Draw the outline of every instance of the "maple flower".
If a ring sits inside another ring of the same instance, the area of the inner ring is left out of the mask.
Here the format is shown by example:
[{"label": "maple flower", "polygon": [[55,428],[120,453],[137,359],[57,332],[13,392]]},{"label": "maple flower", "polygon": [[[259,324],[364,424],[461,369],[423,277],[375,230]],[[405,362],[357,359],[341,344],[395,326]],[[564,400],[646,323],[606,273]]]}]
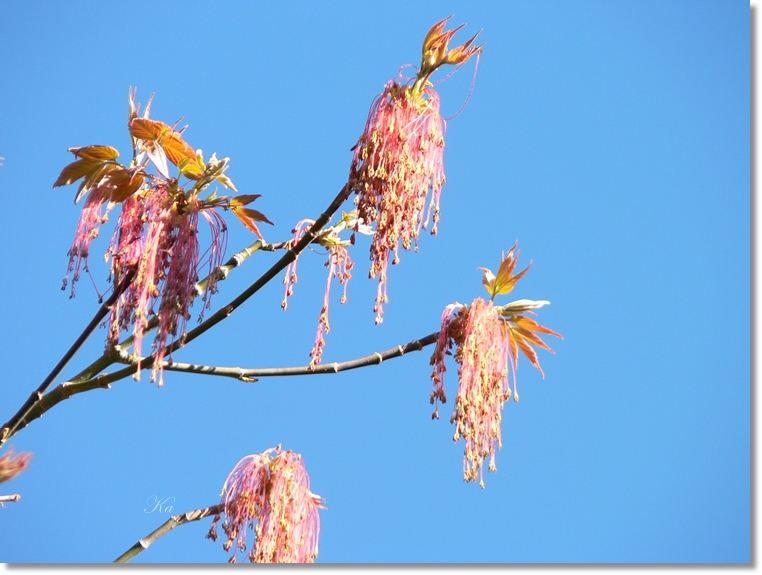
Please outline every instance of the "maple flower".
[{"label": "maple flower", "polygon": [[[355,146],[349,177],[350,186],[358,195],[356,199],[359,219],[366,224],[376,223],[376,231],[371,246],[371,265],[369,274],[371,278],[379,277],[375,308],[377,325],[382,321],[383,304],[388,302],[387,285],[388,264],[392,253],[392,264],[399,263],[399,246],[409,251],[417,241],[421,228],[433,221],[431,233],[436,235],[439,218],[439,201],[445,178],[443,161],[445,122],[441,116],[439,96],[428,81],[431,74],[443,64],[462,64],[482,48],[472,46],[476,36],[457,48],[448,50],[448,42],[459,28],[444,33],[448,17],[433,26],[424,39],[422,63],[415,79],[408,79],[402,76],[388,82],[383,92],[373,101],[364,131]],[[426,208],[426,201],[430,191],[432,200]]]},{"label": "maple flower", "polygon": [[348,281],[352,276],[351,271],[354,265],[346,248],[350,241],[344,241],[332,236],[327,236],[321,239],[321,243],[329,248],[328,260],[325,265],[329,268],[326,289],[324,295],[323,306],[320,313],[315,343],[310,354],[310,367],[314,368],[321,360],[325,342],[325,334],[330,331],[330,324],[328,318],[331,286],[334,278],[338,278],[344,289],[339,303],[343,304],[347,302],[347,291]]},{"label": "maple flower", "polygon": [[[145,195],[136,195],[129,198],[123,203],[122,210],[107,253],[111,260],[110,267],[111,272],[109,278],[113,285],[119,285],[129,269],[137,270],[141,258],[144,250],[143,232],[145,224],[144,213]],[[137,304],[135,298],[136,292],[129,285],[127,290],[117,300],[111,310],[107,340],[108,348],[117,345],[121,331],[131,329],[132,311]],[[137,338],[143,338],[141,330]]]},{"label": "maple flower", "polygon": [[[74,242],[68,253],[69,263],[62,289],[66,288],[69,275],[73,272],[71,294],[73,298],[75,285],[78,280],[82,266],[87,270],[90,242],[98,236],[100,225],[107,221],[107,215],[113,205],[123,201],[132,195],[143,185],[145,179],[142,169],[137,167],[127,168],[117,162],[118,152],[114,147],[99,145],[93,145],[68,149],[77,159],[65,167],[52,187],[66,186],[82,178],[75,199],[75,204],[87,193],[87,198],[81,214]],[[104,212],[103,206],[108,202]]]},{"label": "maple flower", "polygon": [[[289,450],[283,451],[279,445],[260,454],[250,455],[239,461],[226,480],[222,492],[224,506],[222,528],[227,537],[223,547],[226,552],[236,545],[228,562],[235,563],[238,550],[245,553],[248,528],[254,529],[255,540],[247,557],[251,562],[272,563],[311,563],[317,558],[320,523],[318,508],[325,508],[323,499],[310,491],[310,481],[301,456]],[[217,527],[222,515],[216,515],[207,537],[217,541]]]},{"label": "maple flower", "polygon": [[[489,471],[496,471],[496,451],[502,447],[501,422],[504,403],[512,396],[516,402],[519,398],[516,385],[519,349],[543,375],[534,346],[554,352],[537,334],[561,335],[541,325],[525,315],[549,303],[544,300],[518,300],[502,306],[495,306],[493,302],[477,297],[470,306],[451,304],[443,311],[441,328],[431,360],[433,366],[431,403],[436,405],[432,418],[438,418],[438,404],[446,402],[444,387],[445,359],[455,345],[454,359],[458,365],[459,384],[451,421],[456,426],[454,441],[465,439],[464,460],[464,481],[479,481],[483,489],[483,463],[489,457]],[[513,256],[515,245],[503,259],[497,277],[484,267],[486,289],[493,297],[499,293],[508,293],[529,268],[517,274],[512,274],[517,258]],[[510,386],[509,366],[513,381],[513,393]]]},{"label": "maple flower", "polygon": [[[318,321],[318,327],[314,345],[310,353],[310,368],[313,369],[321,360],[325,343],[325,334],[330,331],[328,312],[330,301],[330,292],[333,280],[337,278],[344,287],[340,301],[341,305],[347,302],[347,289],[354,265],[347,249],[353,240],[344,240],[339,237],[340,232],[351,229],[355,233],[369,235],[373,233],[369,227],[358,222],[356,209],[348,213],[342,211],[342,217],[340,221],[332,226],[318,233],[313,242],[328,249],[328,258],[325,264],[329,269],[323,303]],[[283,282],[286,286],[285,294],[281,306],[286,311],[288,299],[293,293],[294,286],[298,279],[296,272],[299,254],[287,267]],[[309,218],[299,221],[292,231],[294,237],[285,244],[286,249],[291,249],[303,238],[308,228],[315,222]]]},{"label": "maple flower", "polygon": [[23,471],[28,467],[28,463],[32,456],[32,453],[24,452],[14,455],[13,448],[11,445],[8,450],[4,455],[0,456],[0,483],[10,480]]},{"label": "maple flower", "polygon": [[[141,216],[147,223],[141,239],[141,249],[136,265],[135,277],[120,298],[112,317],[119,317],[121,321],[119,327],[126,329],[132,328],[134,338],[132,351],[139,361],[142,355],[142,344],[143,334],[154,311],[155,303],[161,295],[160,287],[170,263],[171,241],[175,212],[170,190],[166,185],[159,184],[143,197]],[[118,334],[120,330],[112,326],[110,331]],[[134,376],[139,379],[140,370]],[[119,270],[116,275],[122,275],[123,271]],[[157,331],[157,340],[162,335]],[[132,246],[126,246],[129,251]]]},{"label": "maple flower", "polygon": [[[163,386],[163,372],[162,363],[169,338],[183,337],[190,315],[190,307],[196,294],[195,285],[198,280],[199,259],[198,220],[200,212],[208,219],[212,229],[212,245],[210,249],[209,265],[212,270],[221,263],[224,223],[216,212],[209,208],[201,209],[201,202],[195,197],[186,198],[161,182],[153,184],[145,194],[126,200],[110,249],[113,281],[118,281],[130,267],[136,270],[135,277],[112,309],[109,336],[109,345],[115,345],[122,330],[133,330],[133,353],[140,365],[143,335],[152,316],[157,314],[158,324],[152,346],[155,358],[150,379]],[[205,292],[205,298],[215,290],[212,284]]]},{"label": "maple flower", "polygon": [[81,213],[76,232],[74,241],[68,252],[69,260],[66,276],[63,281],[62,290],[66,289],[69,276],[73,271],[70,297],[74,296],[76,283],[79,279],[81,270],[84,264],[84,270],[88,271],[88,260],[90,244],[99,234],[100,224],[107,222],[107,217],[103,212],[103,206],[105,201],[104,188],[99,186],[91,190],[86,200]]},{"label": "maple flower", "polygon": [[158,372],[160,387],[163,382],[161,364],[164,358],[164,349],[169,337],[185,334],[187,322],[190,318],[190,307],[195,295],[195,285],[198,280],[197,272],[199,261],[198,223],[199,201],[193,197],[183,208],[182,212],[174,205],[172,228],[167,239],[171,256],[169,260],[157,315],[159,321],[153,345],[155,356],[152,374],[154,380]]},{"label": "maple flower", "polygon": [[[286,310],[288,306],[288,298],[293,295],[294,287],[298,280],[297,271],[297,265],[299,257],[297,256],[287,267],[283,282],[286,287],[284,297],[281,303],[282,310]],[[292,231],[295,235],[292,239],[287,241],[284,247],[287,249],[292,249],[304,235],[309,227],[314,224],[314,220],[308,219],[303,219],[296,224]]]}]

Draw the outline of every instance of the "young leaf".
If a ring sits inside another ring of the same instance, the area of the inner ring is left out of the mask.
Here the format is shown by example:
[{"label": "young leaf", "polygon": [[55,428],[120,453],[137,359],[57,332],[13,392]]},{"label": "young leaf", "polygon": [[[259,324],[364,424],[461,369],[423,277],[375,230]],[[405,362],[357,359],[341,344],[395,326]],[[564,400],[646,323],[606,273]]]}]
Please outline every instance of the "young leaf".
[{"label": "young leaf", "polygon": [[204,172],[203,167],[200,167],[195,156],[194,158],[184,158],[177,165],[179,170],[183,175],[192,180],[198,180],[203,176]]},{"label": "young leaf", "polygon": [[151,160],[159,172],[164,178],[170,178],[167,162],[167,158],[163,147],[157,145],[153,142],[148,142],[145,146],[145,150]]},{"label": "young leaf", "polygon": [[144,174],[134,169],[128,169],[121,167],[109,173],[106,178],[108,179],[107,185],[111,188],[110,201],[114,203],[121,203],[135,193],[144,184]]},{"label": "young leaf", "polygon": [[69,148],[68,151],[74,154],[75,156],[84,160],[101,161],[114,160],[119,156],[119,152],[114,147],[103,145],[89,145],[91,146]]},{"label": "young leaf", "polygon": [[496,279],[492,271],[487,268],[483,268],[479,267],[478,270],[483,271],[483,275],[482,282],[486,289],[489,295],[493,298],[497,293],[495,289],[495,283]]},{"label": "young leaf", "polygon": [[148,140],[155,140],[162,136],[162,134],[170,132],[170,130],[168,125],[162,122],[148,119],[149,118],[134,118],[129,122],[128,127],[130,134],[137,139]]},{"label": "young leaf", "polygon": [[501,263],[495,283],[495,289],[497,294],[506,294],[512,291],[515,285],[527,272],[531,268],[531,263],[522,271],[515,275],[511,275],[517,261],[517,257],[508,265],[508,258]]},{"label": "young leaf", "polygon": [[238,191],[237,189],[230,178],[222,174],[221,174],[214,179],[218,180],[221,183],[227,188],[231,189],[236,192]]},{"label": "young leaf", "polygon": [[85,193],[94,187],[111,171],[116,169],[119,165],[115,163],[110,163],[98,162],[98,167],[85,176],[76,193],[74,203],[78,203]]},{"label": "young leaf", "polygon": [[262,213],[252,209],[241,207],[231,207],[233,212],[246,227],[256,235],[260,240],[264,240],[264,239],[255,222],[258,221],[264,222],[273,225]]},{"label": "young leaf", "polygon": [[502,316],[506,317],[530,311],[531,312],[544,306],[550,304],[550,302],[546,300],[541,300],[519,299],[502,306],[498,306],[494,309]]},{"label": "young leaf", "polygon": [[252,220],[267,223],[271,225],[274,225],[264,214],[256,210],[250,208],[238,207],[233,207],[232,210],[238,214],[239,212],[244,214]]},{"label": "young leaf", "polygon": [[196,153],[189,144],[184,141],[178,132],[171,132],[159,139],[159,143],[163,147],[170,162],[177,166],[184,158],[196,160]]},{"label": "young leaf", "polygon": [[79,159],[65,166],[53,185],[53,188],[63,186],[69,185],[79,179],[99,168],[102,164],[101,162]]},{"label": "young leaf", "polygon": [[484,272],[483,283],[492,298],[499,294],[506,294],[512,291],[515,285],[527,272],[531,266],[531,262],[526,268],[517,274],[513,275],[514,270],[518,259],[519,251],[514,257],[514,252],[518,245],[518,240],[505,256],[503,256],[496,276],[489,270],[485,268],[476,268]]},{"label": "young leaf", "polygon": [[252,202],[261,196],[261,194],[243,194],[245,195],[234,196],[230,201],[230,207],[244,206]]}]

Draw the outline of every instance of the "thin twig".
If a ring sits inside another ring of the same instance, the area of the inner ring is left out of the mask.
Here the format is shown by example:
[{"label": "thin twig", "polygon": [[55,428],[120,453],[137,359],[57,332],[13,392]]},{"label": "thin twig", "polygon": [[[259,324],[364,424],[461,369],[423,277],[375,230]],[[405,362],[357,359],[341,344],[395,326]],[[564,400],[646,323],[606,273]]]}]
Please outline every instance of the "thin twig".
[{"label": "thin twig", "polygon": [[[261,377],[286,376],[295,376],[319,374],[330,374],[379,364],[384,361],[398,357],[413,351],[418,351],[429,345],[436,342],[438,335],[436,332],[405,344],[399,345],[382,352],[375,352],[359,358],[342,362],[336,362],[321,364],[313,367],[309,366],[278,368],[251,368],[212,366],[177,362],[162,362],[163,369],[169,371],[175,371],[234,378],[247,382],[254,382]],[[128,362],[133,363],[134,359]]]},{"label": "thin twig", "polygon": [[3,504],[6,502],[16,502],[20,500],[21,496],[20,494],[14,494],[10,495],[0,495],[0,506],[4,506]]},{"label": "thin twig", "polygon": [[136,543],[128,550],[114,561],[114,563],[125,563],[149,547],[157,539],[176,527],[190,522],[199,520],[207,516],[220,514],[224,508],[224,504],[218,504],[203,509],[199,509],[170,517],[166,522],[147,536]]},{"label": "thin twig", "polygon": [[128,287],[134,276],[136,270],[129,270],[121,282],[115,287],[111,296],[104,302],[86,327],[68,350],[41,384],[30,396],[15,415],[0,430],[0,447],[11,436],[15,433],[20,423],[24,420],[31,410],[42,398],[43,394],[53,381],[61,372],[72,358],[79,350],[88,338],[95,330],[108,313],[115,302]]}]

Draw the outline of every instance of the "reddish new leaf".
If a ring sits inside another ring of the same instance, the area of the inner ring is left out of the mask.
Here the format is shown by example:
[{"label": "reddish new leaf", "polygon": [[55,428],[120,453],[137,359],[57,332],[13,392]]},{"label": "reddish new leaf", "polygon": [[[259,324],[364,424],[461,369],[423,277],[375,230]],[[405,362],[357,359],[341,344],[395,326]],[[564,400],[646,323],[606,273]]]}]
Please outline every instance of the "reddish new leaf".
[{"label": "reddish new leaf", "polygon": [[144,175],[136,170],[132,170],[121,167],[108,174],[104,184],[111,188],[111,192],[109,198],[111,202],[118,203],[123,202],[137,191],[144,183]]},{"label": "reddish new leaf", "polygon": [[164,149],[168,159],[176,166],[182,161],[186,159],[190,159],[195,160],[196,154],[192,147],[184,141],[178,132],[172,132],[166,136],[160,138],[159,143]]},{"label": "reddish new leaf", "polygon": [[86,176],[81,183],[75,196],[74,203],[78,203],[81,198],[91,189],[99,184],[104,177],[111,171],[121,167],[119,164],[108,162],[110,163],[99,162],[98,167]]},{"label": "reddish new leaf", "polygon": [[517,325],[529,330],[552,335],[563,339],[562,335],[546,327],[542,326],[532,319],[525,316],[520,315],[510,320]]},{"label": "reddish new leaf", "polygon": [[57,179],[53,184],[53,188],[68,185],[85,176],[92,173],[102,166],[102,162],[80,159],[67,165],[62,171]]},{"label": "reddish new leaf", "polygon": [[162,122],[153,120],[146,118],[134,118],[129,122],[128,126],[130,134],[137,139],[148,140],[155,140],[159,138],[164,134],[170,132],[170,129],[168,125]]},{"label": "reddish new leaf", "polygon": [[259,221],[274,225],[260,211],[242,207],[231,207],[233,212],[246,227],[256,235],[260,240],[264,240],[264,239],[255,222]]},{"label": "reddish new leaf", "polygon": [[119,155],[119,151],[110,146],[102,145],[91,145],[89,146],[68,148],[68,151],[74,154],[75,156],[84,160],[100,161],[115,160]]},{"label": "reddish new leaf", "polygon": [[253,220],[267,223],[271,225],[274,225],[264,214],[256,210],[250,208],[238,207],[233,207],[233,212],[240,212],[244,214],[248,217]]},{"label": "reddish new leaf", "polygon": [[131,135],[136,138],[149,141],[156,141],[163,148],[168,160],[177,166],[179,163],[187,158],[195,159],[196,155],[191,146],[184,141],[179,133],[172,130],[166,123],[159,121],[146,118],[135,118],[129,122],[129,130]]}]

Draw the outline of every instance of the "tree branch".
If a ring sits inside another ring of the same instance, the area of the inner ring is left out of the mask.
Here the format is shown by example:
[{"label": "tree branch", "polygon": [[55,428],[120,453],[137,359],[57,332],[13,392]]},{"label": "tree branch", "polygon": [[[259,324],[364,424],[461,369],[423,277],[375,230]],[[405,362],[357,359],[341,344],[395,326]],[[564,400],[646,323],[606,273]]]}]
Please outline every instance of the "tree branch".
[{"label": "tree branch", "polygon": [[[105,354],[69,382],[64,382],[44,396],[39,390],[32,395],[25,405],[0,431],[0,446],[11,436],[60,402],[76,394],[98,388],[109,388],[111,383],[131,375],[137,371],[137,366],[130,366],[112,373],[91,376],[118,361],[120,354],[116,351]],[[352,188],[349,183],[344,185],[328,207],[315,221],[296,244],[290,248],[282,257],[251,285],[228,304],[213,314],[179,340],[173,342],[165,347],[166,356],[196,338],[227,317],[237,308],[288,266],[305,248],[317,238],[318,234],[348,197]],[[141,367],[145,369],[151,368],[155,360],[155,353],[145,359]],[[267,249],[274,250],[286,245],[282,244],[269,244]],[[129,346],[131,339],[128,338],[117,347]],[[239,252],[225,266],[237,267],[232,262]],[[250,252],[263,249],[261,245]],[[84,374],[91,377],[83,379]],[[249,248],[255,248],[256,243]]]},{"label": "tree branch", "polygon": [[[286,242],[282,242],[275,244],[269,244],[259,240],[235,254],[224,264],[216,269],[209,275],[196,284],[194,298],[203,294],[213,273],[217,277],[217,281],[222,281],[226,279],[231,271],[241,265],[252,255],[259,250],[268,251],[274,251],[283,247]],[[134,335],[130,335],[117,345],[116,354],[112,351],[107,351],[99,358],[68,381],[71,383],[78,383],[91,379],[103,370],[117,362],[120,351],[126,350],[133,343]],[[158,318],[153,316],[142,333],[146,334],[156,328],[158,324]]]},{"label": "tree branch", "polygon": [[156,540],[176,527],[190,522],[199,520],[207,516],[220,514],[224,508],[224,504],[218,504],[202,509],[194,510],[186,513],[173,516],[158,528],[147,536],[137,542],[128,550],[114,561],[114,563],[125,563],[149,547]]},{"label": "tree branch", "polygon": [[[280,368],[257,368],[245,369],[237,367],[218,367],[165,361],[163,367],[168,370],[231,377],[244,381],[256,381],[256,377],[289,376],[335,373],[379,364],[384,360],[396,358],[412,351],[418,351],[435,342],[439,333],[435,332],[424,337],[395,347],[382,352],[377,352],[352,360],[322,364],[312,369],[308,366]],[[26,425],[33,420],[38,418],[58,403],[74,395],[98,388],[109,389],[112,382],[122,379],[136,371],[136,366],[130,366],[109,374],[102,374],[80,383],[64,382],[43,397],[30,412],[25,421]]]},{"label": "tree branch", "polygon": [[61,372],[109,312],[111,307],[127,288],[134,277],[135,270],[129,270],[119,285],[115,287],[112,294],[101,306],[84,330],[41,384],[30,396],[15,415],[0,430],[0,447],[4,444],[7,439],[15,433],[20,423],[26,418],[30,411],[42,398],[45,391],[53,381]]},{"label": "tree branch", "polygon": [[162,367],[166,370],[234,378],[247,382],[254,382],[260,377],[311,375],[316,374],[330,374],[379,364],[383,361],[401,356],[412,351],[418,351],[429,345],[436,342],[439,333],[435,332],[424,337],[395,347],[382,352],[377,352],[352,360],[322,364],[313,367],[308,366],[277,368],[251,368],[211,366],[178,362],[162,362]]},{"label": "tree branch", "polygon": [[0,495],[0,506],[4,506],[3,504],[6,502],[16,502],[20,500],[21,496],[20,494],[14,494],[10,495]]}]

